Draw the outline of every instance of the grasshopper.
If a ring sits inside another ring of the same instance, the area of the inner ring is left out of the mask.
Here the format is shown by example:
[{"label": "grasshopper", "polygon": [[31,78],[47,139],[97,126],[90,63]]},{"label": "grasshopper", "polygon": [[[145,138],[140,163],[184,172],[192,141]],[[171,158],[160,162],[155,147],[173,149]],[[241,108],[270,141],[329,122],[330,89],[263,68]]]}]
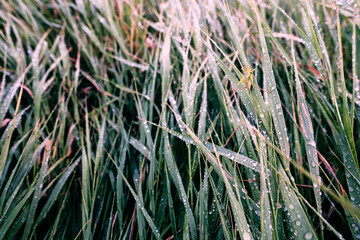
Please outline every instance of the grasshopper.
[{"label": "grasshopper", "polygon": [[[247,65],[245,68],[244,75],[237,85],[231,90],[235,92],[237,91],[245,88],[249,90],[250,92],[251,86],[253,86],[267,93],[270,93],[271,91],[269,92],[257,86],[252,83],[254,75],[252,74],[255,70],[250,67],[250,65]],[[243,83],[244,81],[246,85],[246,87],[241,88],[237,88],[239,85]]]}]

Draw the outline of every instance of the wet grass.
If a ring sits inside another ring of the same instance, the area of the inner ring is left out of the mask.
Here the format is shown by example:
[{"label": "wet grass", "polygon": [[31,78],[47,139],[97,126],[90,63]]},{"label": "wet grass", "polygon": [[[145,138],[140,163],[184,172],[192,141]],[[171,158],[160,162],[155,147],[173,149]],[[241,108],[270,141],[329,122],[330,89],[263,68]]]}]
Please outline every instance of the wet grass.
[{"label": "wet grass", "polygon": [[360,239],[360,173],[358,160],[360,144],[360,94],[359,87],[360,29],[359,7],[357,1],[270,0],[262,1],[240,0],[173,0],[169,1],[117,0],[44,0],[1,0],[0,8],[0,239],[338,239]]}]

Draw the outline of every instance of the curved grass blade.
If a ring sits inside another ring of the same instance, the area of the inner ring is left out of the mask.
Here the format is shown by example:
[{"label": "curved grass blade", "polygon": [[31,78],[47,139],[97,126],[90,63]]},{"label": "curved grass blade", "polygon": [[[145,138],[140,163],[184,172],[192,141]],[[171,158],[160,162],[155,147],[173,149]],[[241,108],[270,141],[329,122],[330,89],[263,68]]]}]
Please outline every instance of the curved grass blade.
[{"label": "curved grass blade", "polygon": [[75,168],[79,163],[81,159],[82,158],[78,158],[63,174],[56,184],[49,197],[48,198],[39,215],[37,218],[35,225],[39,225],[42,220],[44,219],[56,200],[61,192],[66,182],[71,175]]},{"label": "curved grass blade", "polygon": [[148,223],[156,239],[161,239],[160,234],[154,223],[144,207],[143,203],[140,200],[138,196],[129,183],[126,178],[122,175],[124,181],[128,187],[135,200],[137,204],[137,206],[141,211],[145,219]]},{"label": "curved grass blade", "polygon": [[8,215],[6,219],[0,228],[0,239],[5,239],[6,234],[9,229],[12,225],[14,221],[27,202],[30,198],[30,197],[35,190],[35,188],[33,185],[27,192],[26,194],[12,210]]},{"label": "curved grass blade", "polygon": [[[169,173],[175,185],[179,192],[180,196],[181,199],[184,205],[191,233],[191,238],[193,239],[197,239],[197,228],[195,222],[195,221],[187,195],[177,166],[176,165],[171,148],[169,140],[169,138],[166,132],[163,132],[164,142],[164,153],[167,167],[169,171]],[[162,124],[165,128],[166,127],[165,112],[162,117]]]},{"label": "curved grass blade", "polygon": [[25,75],[30,65],[24,70],[22,74],[10,89],[8,94],[4,101],[1,103],[0,110],[0,122],[1,124],[3,120],[13,98],[17,90],[20,85],[21,81],[23,82],[21,89],[20,88],[19,98],[17,102],[14,116],[11,127],[8,133],[0,154],[0,179],[1,179],[5,165],[8,154],[10,143],[15,126],[17,116],[20,106],[20,101],[22,97],[24,82]]},{"label": "curved grass blade", "polygon": [[[221,164],[217,150],[213,144],[213,147],[216,158],[212,153],[192,131],[190,128],[183,123],[188,133],[197,146],[202,152],[206,157],[224,182],[229,195],[230,201],[233,211],[235,221],[238,227],[237,231],[239,232],[241,239],[253,239],[253,237],[246,219],[245,213],[241,202],[237,200],[236,196],[233,191],[232,186],[229,181],[229,175],[224,169],[223,165]],[[172,113],[176,114],[175,112]]]},{"label": "curved grass blade", "polygon": [[[310,116],[305,99],[303,95],[296,64],[295,53],[293,43],[292,44],[292,54],[294,66],[296,87],[297,99],[298,109],[298,113],[300,117],[300,123],[304,139],[306,143],[305,147],[309,165],[310,173],[316,178],[321,179],[319,171],[319,164],[314,136],[313,128]],[[322,215],[321,196],[321,191],[319,185],[315,183],[313,183],[315,197],[317,210]],[[322,222],[320,221],[321,231],[322,229]]]},{"label": "curved grass blade", "polygon": [[[214,199],[219,215],[221,223],[221,226],[223,231],[224,239],[231,240],[229,239],[234,239],[231,237],[231,233],[229,230],[230,227],[229,226],[227,223],[229,222],[228,218],[224,210],[225,208],[221,202],[219,198],[219,194],[217,190],[216,185],[213,179],[210,175],[209,180],[210,178],[210,184],[213,190],[214,194]],[[212,214],[215,214],[215,212],[212,212]]]},{"label": "curved grass blade", "polygon": [[155,124],[154,125],[166,131],[172,135],[177,137],[181,140],[185,142],[187,144],[197,145],[198,143],[200,144],[211,152],[215,152],[215,151],[221,156],[227,157],[228,158],[235,162],[243,165],[255,171],[260,173],[260,164],[252,159],[246,156],[232,151],[228,149],[222,147],[199,139],[195,140],[192,136],[196,136],[195,133],[189,134],[189,132],[187,133],[191,136],[184,135],[164,127],[159,126]]},{"label": "curved grass blade", "polygon": [[[287,130],[281,105],[280,97],[276,88],[276,83],[273,71],[265,38],[261,22],[260,15],[256,6],[252,6],[256,16],[259,33],[260,42],[262,50],[262,55],[264,59],[263,63],[263,67],[266,80],[267,84],[267,90],[271,92],[268,93],[269,97],[269,103],[270,109],[273,119],[277,137],[281,148],[285,153],[288,157],[290,155],[289,138],[288,140]],[[288,163],[284,163],[289,167]]]},{"label": "curved grass blade", "polygon": [[27,239],[32,229],[34,222],[35,215],[41,196],[42,198],[41,193],[43,185],[43,183],[45,179],[48,166],[48,164],[50,156],[52,143],[49,139],[46,144],[44,158],[42,161],[42,165],[39,176],[37,182],[35,186],[35,190],[34,194],[33,199],[29,207],[30,207],[29,213],[27,218],[25,227],[24,232],[22,237],[23,239]]}]

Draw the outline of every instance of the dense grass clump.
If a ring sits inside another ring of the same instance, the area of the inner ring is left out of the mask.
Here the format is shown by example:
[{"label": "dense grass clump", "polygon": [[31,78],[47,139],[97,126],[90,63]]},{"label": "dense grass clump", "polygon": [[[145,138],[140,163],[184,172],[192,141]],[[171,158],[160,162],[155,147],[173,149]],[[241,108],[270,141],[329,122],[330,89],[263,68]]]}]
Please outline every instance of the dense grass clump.
[{"label": "dense grass clump", "polygon": [[358,160],[360,151],[360,80],[360,6],[358,1],[307,0],[49,0],[0,0],[0,239],[293,239],[360,239],[360,173]]}]

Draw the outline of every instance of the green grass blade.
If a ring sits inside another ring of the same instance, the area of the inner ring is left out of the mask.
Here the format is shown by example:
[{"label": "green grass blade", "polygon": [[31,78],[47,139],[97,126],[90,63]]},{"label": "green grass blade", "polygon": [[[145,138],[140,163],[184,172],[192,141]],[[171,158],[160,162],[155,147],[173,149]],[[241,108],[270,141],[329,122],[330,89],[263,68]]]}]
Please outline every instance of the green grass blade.
[{"label": "green grass blade", "polygon": [[29,207],[30,207],[29,213],[27,218],[25,227],[23,235],[23,239],[27,239],[29,235],[30,234],[34,224],[35,214],[41,197],[41,193],[47,170],[51,151],[50,151],[52,144],[51,140],[47,140],[49,141],[46,144],[44,157],[42,160],[42,164],[39,176],[35,186],[35,190],[34,194],[33,199]]},{"label": "green grass blade", "polygon": [[[309,168],[312,175],[320,180],[319,163],[317,155],[316,145],[314,137],[313,126],[305,99],[301,89],[301,86],[295,59],[295,52],[292,44],[292,54],[294,65],[295,76],[297,99],[298,109],[298,113],[300,117],[300,124],[306,145],[305,145]],[[322,215],[322,208],[321,191],[319,185],[313,182],[313,187],[316,201],[317,211]]]},{"label": "green grass blade", "polygon": [[262,50],[262,55],[264,59],[263,64],[263,69],[264,69],[267,86],[267,90],[270,91],[269,96],[269,105],[270,109],[273,119],[277,137],[281,148],[286,154],[286,155],[290,155],[289,139],[287,133],[287,127],[286,127],[280,99],[278,92],[276,88],[276,83],[272,67],[266,42],[259,14],[254,6],[254,10],[257,17],[257,22],[259,33],[260,42]]}]

